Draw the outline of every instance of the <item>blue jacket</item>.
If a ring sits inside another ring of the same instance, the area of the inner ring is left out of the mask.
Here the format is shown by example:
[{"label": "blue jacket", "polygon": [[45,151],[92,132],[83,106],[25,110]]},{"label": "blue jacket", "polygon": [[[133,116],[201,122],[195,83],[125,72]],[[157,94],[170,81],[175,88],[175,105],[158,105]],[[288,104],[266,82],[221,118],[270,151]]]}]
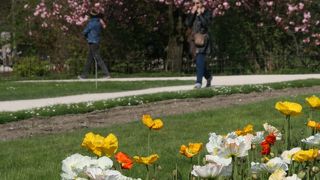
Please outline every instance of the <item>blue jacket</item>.
[{"label": "blue jacket", "polygon": [[93,17],[95,18],[91,18],[88,23],[83,32],[83,33],[86,38],[88,42],[88,43],[92,43],[97,44],[100,42],[100,35],[102,30],[102,26],[99,18]]}]

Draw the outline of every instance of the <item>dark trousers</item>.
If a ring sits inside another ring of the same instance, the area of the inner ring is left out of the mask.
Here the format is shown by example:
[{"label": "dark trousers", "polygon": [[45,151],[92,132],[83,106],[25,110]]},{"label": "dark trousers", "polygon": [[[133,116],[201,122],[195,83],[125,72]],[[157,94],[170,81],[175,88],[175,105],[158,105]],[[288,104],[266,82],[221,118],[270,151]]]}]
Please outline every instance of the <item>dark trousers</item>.
[{"label": "dark trousers", "polygon": [[105,76],[109,76],[109,72],[106,65],[105,64],[100,55],[99,49],[99,45],[97,44],[89,43],[89,51],[86,63],[84,67],[84,69],[82,75],[83,77],[87,77],[91,66],[94,62],[95,60],[99,66],[102,70],[104,72]]},{"label": "dark trousers", "polygon": [[202,84],[202,78],[205,77],[205,79],[209,79],[211,77],[211,73],[208,71],[207,67],[206,58],[206,54],[202,53],[197,53],[196,56],[196,72],[197,78],[196,83],[198,83]]}]

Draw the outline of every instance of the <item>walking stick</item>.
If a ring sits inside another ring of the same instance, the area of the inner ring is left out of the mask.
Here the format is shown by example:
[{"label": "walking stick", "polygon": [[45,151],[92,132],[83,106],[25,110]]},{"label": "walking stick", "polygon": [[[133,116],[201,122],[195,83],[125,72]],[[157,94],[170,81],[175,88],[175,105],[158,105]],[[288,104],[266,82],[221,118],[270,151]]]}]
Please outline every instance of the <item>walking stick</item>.
[{"label": "walking stick", "polygon": [[97,90],[98,88],[97,75],[97,62],[95,58],[94,57],[95,65],[95,84]]}]

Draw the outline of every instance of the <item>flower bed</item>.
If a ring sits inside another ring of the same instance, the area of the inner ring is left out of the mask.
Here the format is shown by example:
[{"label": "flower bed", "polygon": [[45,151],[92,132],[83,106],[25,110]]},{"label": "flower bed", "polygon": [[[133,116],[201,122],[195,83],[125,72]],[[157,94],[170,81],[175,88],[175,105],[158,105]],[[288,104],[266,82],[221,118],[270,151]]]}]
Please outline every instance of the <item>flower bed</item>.
[{"label": "flower bed", "polygon": [[[305,126],[310,129],[310,136],[304,138],[299,142],[293,141],[292,134],[292,124],[289,122],[302,113],[302,105],[292,102],[277,102],[275,108],[285,116],[285,127],[284,132],[273,126],[267,123],[263,124],[264,131],[255,132],[254,127],[250,124],[243,128],[236,130],[225,135],[219,135],[215,133],[209,133],[209,140],[205,146],[207,153],[201,162],[199,154],[202,151],[203,143],[191,143],[187,146],[183,144],[180,148],[180,153],[190,160],[194,167],[188,172],[180,172],[178,167],[173,171],[172,178],[178,179],[181,173],[187,174],[191,177],[197,177],[203,179],[213,178],[228,179],[269,179],[274,180],[297,179],[312,179],[319,178],[320,174],[320,150],[318,149],[320,145],[320,122],[314,121],[315,114],[320,108],[320,99],[314,95],[305,99],[311,109],[309,117],[305,123],[301,121],[301,126]],[[146,133],[147,141],[146,148],[147,156],[139,155],[132,157],[126,153],[120,152],[115,154],[118,150],[119,143],[117,137],[113,134],[103,137],[97,134],[87,133],[83,141],[82,145],[98,157],[93,158],[75,154],[67,158],[63,161],[61,178],[65,179],[74,179],[78,178],[89,179],[133,179],[122,175],[121,171],[144,167],[146,168],[146,175],[141,174],[141,178],[146,179],[162,179],[156,175],[158,170],[161,166],[157,162],[159,155],[151,151],[150,144],[151,138],[150,134],[163,129],[164,123],[159,119],[154,119],[149,115],[142,116],[142,123],[149,129]],[[198,160],[195,164],[192,159],[198,156]],[[113,165],[113,161],[119,163]],[[142,164],[143,166],[135,165],[133,164]],[[299,144],[301,147],[295,146]]]}]

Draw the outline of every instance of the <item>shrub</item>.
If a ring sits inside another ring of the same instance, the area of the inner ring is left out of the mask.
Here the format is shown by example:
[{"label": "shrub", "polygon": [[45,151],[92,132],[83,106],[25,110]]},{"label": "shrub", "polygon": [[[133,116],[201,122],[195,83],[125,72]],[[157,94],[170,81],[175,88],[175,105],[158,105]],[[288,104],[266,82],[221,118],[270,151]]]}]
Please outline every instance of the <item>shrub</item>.
[{"label": "shrub", "polygon": [[18,75],[18,76],[25,77],[44,76],[48,75],[50,72],[50,65],[49,63],[45,61],[41,61],[39,58],[32,56],[30,57],[26,57],[20,58],[16,64],[14,66],[14,73]]}]

